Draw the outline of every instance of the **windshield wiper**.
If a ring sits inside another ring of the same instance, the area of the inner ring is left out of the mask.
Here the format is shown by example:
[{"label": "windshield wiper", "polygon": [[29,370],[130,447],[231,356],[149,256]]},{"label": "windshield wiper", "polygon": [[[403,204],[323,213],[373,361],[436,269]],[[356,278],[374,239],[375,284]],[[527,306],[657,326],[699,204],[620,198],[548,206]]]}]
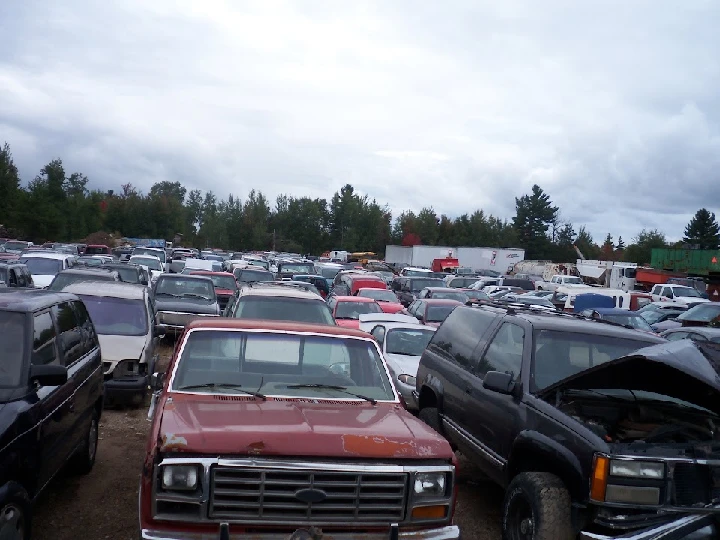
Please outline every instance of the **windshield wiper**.
[{"label": "windshield wiper", "polygon": [[163,292],[156,292],[156,295],[160,295],[173,297],[178,298],[182,298],[182,295],[177,294],[173,293]]},{"label": "windshield wiper", "polygon": [[179,297],[184,297],[197,298],[209,301],[211,299],[210,298],[200,294],[194,293],[184,293]]},{"label": "windshield wiper", "polygon": [[234,389],[239,390],[247,395],[251,395],[266,401],[267,397],[265,395],[258,392],[247,390],[242,388],[242,385],[238,384],[228,383],[204,383],[202,384],[188,385],[177,388],[177,390],[186,390],[197,389],[210,388],[208,389],[223,388]]},{"label": "windshield wiper", "polygon": [[372,403],[373,405],[377,404],[377,400],[366,396],[348,391],[346,387],[337,385],[332,385],[324,384],[315,383],[311,384],[303,384],[287,385],[286,388],[291,389],[312,388],[334,390],[359,398]]}]

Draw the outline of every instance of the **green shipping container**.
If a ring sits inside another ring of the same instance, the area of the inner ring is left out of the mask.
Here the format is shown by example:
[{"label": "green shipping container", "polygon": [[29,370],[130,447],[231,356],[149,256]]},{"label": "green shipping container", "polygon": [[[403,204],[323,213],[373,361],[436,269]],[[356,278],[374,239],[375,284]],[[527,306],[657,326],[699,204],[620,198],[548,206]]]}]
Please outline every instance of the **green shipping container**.
[{"label": "green shipping container", "polygon": [[710,278],[714,281],[720,279],[720,250],[693,250],[657,248],[652,250],[651,264],[652,268],[685,273],[691,276],[697,276]]}]

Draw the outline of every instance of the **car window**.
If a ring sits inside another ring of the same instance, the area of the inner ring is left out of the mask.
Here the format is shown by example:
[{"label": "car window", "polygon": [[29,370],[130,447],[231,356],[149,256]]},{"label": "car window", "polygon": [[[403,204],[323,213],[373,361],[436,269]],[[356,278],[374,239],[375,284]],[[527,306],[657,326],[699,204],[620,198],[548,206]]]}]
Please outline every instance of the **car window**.
[{"label": "car window", "polygon": [[436,332],[431,341],[429,347],[434,353],[446,358],[468,372],[473,369],[472,355],[486,332],[496,319],[495,315],[475,309],[466,309],[458,309],[452,312]]},{"label": "car window", "polygon": [[662,296],[669,298],[671,298],[673,297],[673,293],[671,288],[669,287],[664,287],[663,289]]},{"label": "car window", "polygon": [[78,319],[78,325],[84,333],[86,342],[86,351],[88,352],[94,348],[99,346],[97,335],[86,307],[81,301],[74,301],[72,304],[75,310],[77,321]]},{"label": "car window", "polygon": [[482,378],[489,371],[496,371],[513,374],[515,380],[519,379],[522,363],[525,333],[523,327],[505,321],[492,339],[483,357],[480,361],[476,369],[476,374]]},{"label": "car window", "polygon": [[688,335],[689,339],[690,339],[694,341],[709,341],[707,337],[701,334],[695,333],[693,332]]},{"label": "car window", "polygon": [[245,296],[238,299],[233,316],[237,318],[243,318],[290,321],[309,323],[335,325],[332,314],[325,303],[318,296],[318,300],[313,300],[296,298],[278,297]]},{"label": "car window", "polygon": [[5,311],[0,311],[0,349],[3,361],[0,365],[0,387],[17,387],[21,382],[22,375],[23,371],[26,346],[26,319],[24,313]]},{"label": "car window", "polygon": [[52,312],[56,321],[58,332],[58,341],[59,351],[63,364],[67,366],[71,365],[83,356],[85,348],[83,342],[81,330],[79,329],[75,314],[69,302],[64,302],[53,307]]},{"label": "car window", "polygon": [[33,365],[59,364],[55,348],[56,332],[49,310],[35,315],[33,319],[33,349],[31,361]]}]

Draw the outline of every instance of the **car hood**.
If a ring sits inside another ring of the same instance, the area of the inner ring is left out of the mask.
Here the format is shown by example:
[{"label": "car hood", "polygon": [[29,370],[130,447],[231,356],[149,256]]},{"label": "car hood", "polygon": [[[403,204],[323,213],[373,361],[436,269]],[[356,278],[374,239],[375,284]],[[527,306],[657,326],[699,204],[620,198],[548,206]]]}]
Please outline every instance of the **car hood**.
[{"label": "car hood", "polygon": [[390,353],[385,353],[385,357],[388,364],[392,371],[397,375],[406,374],[416,376],[418,369],[421,356],[412,356]]},{"label": "car hood", "polygon": [[44,288],[48,287],[53,280],[56,275],[46,275],[32,274],[33,283],[36,288]]},{"label": "car hood", "polygon": [[117,361],[125,359],[140,359],[146,345],[146,336],[98,335],[102,359],[104,361]]},{"label": "car hood", "polygon": [[708,409],[720,415],[720,345],[688,340],[680,340],[647,347],[626,356],[591,368],[564,379],[540,391],[536,394],[543,399],[551,397],[558,391],[577,389],[622,389],[648,391],[683,400]]},{"label": "car hood", "polygon": [[406,308],[400,303],[398,303],[381,301],[377,303],[380,305],[381,310],[385,313],[393,314],[398,313]]},{"label": "car hood", "polygon": [[422,422],[414,417],[397,404],[381,403],[374,405],[364,402],[315,402],[270,398],[266,401],[238,395],[206,396],[170,395],[163,407],[159,436],[161,452],[192,452],[201,454],[336,457],[369,458],[452,459],[452,452],[448,443]]},{"label": "car hood", "polygon": [[157,311],[174,311],[186,313],[211,314],[217,314],[216,308],[217,304],[215,302],[211,303],[202,302],[195,298],[186,298],[164,297],[160,295],[155,297],[155,305]]},{"label": "car hood", "polygon": [[234,291],[229,289],[220,289],[216,288],[215,291],[216,295],[221,296],[232,296],[234,295]]},{"label": "car hood", "polygon": [[346,328],[359,329],[360,325],[360,321],[355,319],[336,319],[336,323],[338,326]]}]

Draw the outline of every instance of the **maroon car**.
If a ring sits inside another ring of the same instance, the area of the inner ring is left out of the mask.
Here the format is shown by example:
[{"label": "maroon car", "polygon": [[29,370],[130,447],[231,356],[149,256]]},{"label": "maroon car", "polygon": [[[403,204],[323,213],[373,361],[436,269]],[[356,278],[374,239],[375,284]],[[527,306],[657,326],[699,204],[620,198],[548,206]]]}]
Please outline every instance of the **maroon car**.
[{"label": "maroon car", "polygon": [[190,322],[179,341],[159,391],[155,393],[149,410],[152,421],[140,485],[139,514],[142,539],[195,540],[230,538],[282,539],[313,529],[315,538],[382,540],[405,537],[420,540],[461,538],[454,523],[456,459],[447,441],[404,409],[376,341],[365,332],[336,326],[223,318]]},{"label": "maroon car", "polygon": [[228,272],[200,271],[191,271],[188,275],[200,275],[210,277],[213,283],[217,299],[221,312],[224,311],[229,301],[238,289],[237,283],[233,274]]}]

